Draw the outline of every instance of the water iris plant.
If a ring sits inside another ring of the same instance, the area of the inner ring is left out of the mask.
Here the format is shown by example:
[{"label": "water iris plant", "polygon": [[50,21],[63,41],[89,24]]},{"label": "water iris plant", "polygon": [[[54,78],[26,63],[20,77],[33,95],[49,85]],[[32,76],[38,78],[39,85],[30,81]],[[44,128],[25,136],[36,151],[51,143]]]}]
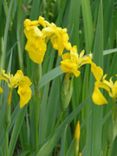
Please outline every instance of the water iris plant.
[{"label": "water iris plant", "polygon": [[117,67],[117,39],[116,35],[117,29],[117,13],[116,0],[68,0],[46,0],[42,1],[38,0],[23,0],[17,1],[11,0],[0,1],[0,62],[0,156],[117,156]]}]

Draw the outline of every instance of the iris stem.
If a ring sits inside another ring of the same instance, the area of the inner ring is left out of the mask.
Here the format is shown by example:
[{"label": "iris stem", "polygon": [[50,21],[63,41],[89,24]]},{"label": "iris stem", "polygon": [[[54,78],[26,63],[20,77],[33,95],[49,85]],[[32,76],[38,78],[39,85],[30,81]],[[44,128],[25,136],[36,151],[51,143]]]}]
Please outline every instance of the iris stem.
[{"label": "iris stem", "polygon": [[11,108],[9,104],[7,105],[6,106],[6,123],[5,136],[5,148],[6,146],[5,151],[5,156],[10,156],[8,155],[9,145],[9,128],[11,117]]},{"label": "iris stem", "polygon": [[79,156],[79,140],[75,140],[75,156]]},{"label": "iris stem", "polygon": [[38,149],[39,145],[39,119],[40,105],[40,97],[39,82],[40,81],[42,74],[42,69],[41,65],[36,66],[34,65],[35,76],[33,77],[34,85],[34,107],[33,105],[34,109],[33,107],[34,119],[34,130],[35,128],[34,132],[35,131],[34,140],[35,144],[34,142],[35,145],[35,148]]}]

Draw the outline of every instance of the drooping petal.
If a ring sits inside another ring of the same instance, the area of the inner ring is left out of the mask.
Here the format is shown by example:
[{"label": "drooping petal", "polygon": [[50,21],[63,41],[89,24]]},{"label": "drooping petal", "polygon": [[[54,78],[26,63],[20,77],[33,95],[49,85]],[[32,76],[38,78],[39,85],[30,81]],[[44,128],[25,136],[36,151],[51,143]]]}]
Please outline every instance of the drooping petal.
[{"label": "drooping petal", "polygon": [[34,39],[31,41],[27,41],[27,43],[25,47],[25,48],[27,51],[31,60],[36,63],[39,64],[41,64],[43,61],[45,55],[46,49],[46,44],[44,40],[40,38],[36,38],[38,39]]},{"label": "drooping petal", "polygon": [[[27,42],[25,48],[29,55],[29,56],[33,62],[34,61],[36,63],[41,64],[43,61],[45,55],[46,49],[46,44],[45,39],[42,33],[43,32],[38,31],[36,32],[32,32],[35,33],[31,35],[31,37],[29,37]],[[34,35],[35,34],[35,37]]]},{"label": "drooping petal", "polygon": [[63,29],[59,27],[58,28],[55,24],[51,23],[52,24],[48,24],[50,25],[42,30],[43,34],[44,32],[44,36],[46,36],[51,42],[54,49],[58,50],[58,54],[61,56],[63,52],[64,49],[70,50],[71,46],[70,42],[68,41],[69,39],[68,32],[67,34],[67,29]]},{"label": "drooping petal", "polygon": [[68,41],[69,39],[69,35],[68,37],[67,30],[65,29],[60,29],[60,28],[56,31],[55,31],[53,36],[51,37],[51,41],[54,49],[58,50],[59,57],[60,56],[61,56],[63,52],[64,49],[69,49],[71,45]]},{"label": "drooping petal", "polygon": [[29,100],[31,99],[32,93],[31,88],[27,85],[21,85],[23,86],[19,86],[18,89],[18,93],[20,97],[20,108],[23,108],[27,103],[28,105]]},{"label": "drooping petal", "polygon": [[26,27],[24,30],[25,36],[26,34],[27,42],[25,48],[29,55],[29,56],[33,62],[34,61],[36,63],[41,64],[44,58],[44,57],[46,50],[46,42],[45,37],[42,31],[36,26],[34,26],[30,27],[32,26],[28,27],[28,30]]},{"label": "drooping petal", "polygon": [[103,105],[108,103],[106,99],[101,92],[98,87],[95,87],[92,95],[92,99],[95,104],[99,105]]}]

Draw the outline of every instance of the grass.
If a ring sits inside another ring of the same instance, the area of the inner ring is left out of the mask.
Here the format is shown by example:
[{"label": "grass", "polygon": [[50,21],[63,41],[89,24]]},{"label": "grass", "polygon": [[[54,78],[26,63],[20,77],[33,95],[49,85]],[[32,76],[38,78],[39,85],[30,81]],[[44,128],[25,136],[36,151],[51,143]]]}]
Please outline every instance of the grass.
[{"label": "grass", "polygon": [[[4,89],[4,93],[0,95],[0,156],[80,156],[77,151],[75,154],[76,144],[74,137],[74,133],[77,121],[80,121],[81,125],[80,145],[79,150],[82,154],[82,156],[117,156],[117,120],[116,113],[117,107],[110,98],[108,105],[98,106],[93,104],[91,97],[94,85],[94,80],[91,74],[89,66],[83,68],[80,77],[73,79],[73,91],[71,99],[67,104],[68,106],[65,110],[62,104],[62,97],[64,83],[63,80],[65,74],[61,71],[59,65],[61,60],[49,42],[44,61],[41,65],[37,65],[30,60],[25,50],[26,39],[25,39],[23,23],[26,18],[29,18],[33,20],[37,19],[40,15],[45,17],[48,21],[56,23],[58,26],[67,27],[70,38],[70,42],[78,46],[78,50],[86,49],[86,54],[93,53],[93,58],[95,63],[103,68],[105,73],[108,73],[109,77],[117,74],[117,4],[116,0],[56,0],[21,0],[17,1],[9,0],[0,0],[0,7],[0,67],[11,73],[15,73],[18,69],[22,69],[25,74],[29,76],[32,82],[32,88],[33,94],[30,103],[22,109],[19,108],[19,98],[15,90],[13,94],[11,107],[8,107],[7,103],[8,89],[5,83],[0,82]],[[67,98],[70,95],[68,90]]]}]

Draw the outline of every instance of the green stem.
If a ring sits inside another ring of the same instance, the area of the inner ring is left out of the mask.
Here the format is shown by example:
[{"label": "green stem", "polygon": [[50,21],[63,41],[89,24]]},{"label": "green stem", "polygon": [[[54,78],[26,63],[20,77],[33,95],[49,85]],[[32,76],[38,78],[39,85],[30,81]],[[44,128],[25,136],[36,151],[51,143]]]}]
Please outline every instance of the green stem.
[{"label": "green stem", "polygon": [[75,140],[75,156],[79,156],[79,140]]},{"label": "green stem", "polygon": [[11,116],[10,118],[11,113],[9,112],[11,112],[11,108],[10,105],[6,105],[6,125],[5,129],[6,127],[5,132],[5,156],[10,156],[8,154],[9,140],[9,128],[10,122]]},{"label": "green stem", "polygon": [[34,105],[30,106],[30,110],[31,124],[32,125],[31,128],[31,133],[34,133],[32,134],[31,134],[33,147],[34,149],[38,149],[39,145],[39,120],[40,104],[40,97],[41,99],[40,95],[39,82],[41,78],[42,73],[41,69],[41,65],[38,65],[38,66],[34,64],[33,63],[33,68],[32,66],[34,73],[31,74],[34,75],[33,79],[34,89],[33,104]]}]

